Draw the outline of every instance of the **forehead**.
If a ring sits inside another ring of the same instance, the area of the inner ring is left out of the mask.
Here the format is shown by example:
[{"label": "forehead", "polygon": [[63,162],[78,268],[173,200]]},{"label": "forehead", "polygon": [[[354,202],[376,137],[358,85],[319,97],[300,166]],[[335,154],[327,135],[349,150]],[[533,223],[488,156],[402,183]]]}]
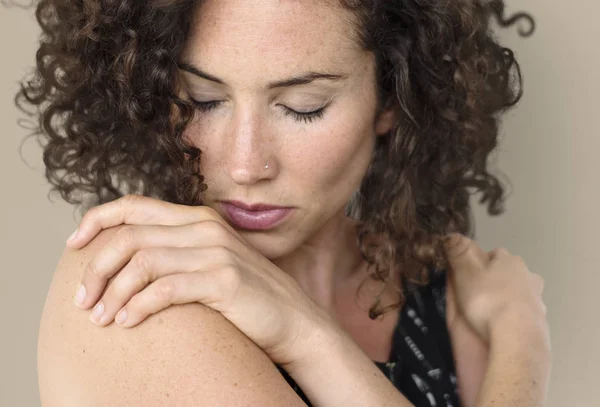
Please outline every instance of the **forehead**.
[{"label": "forehead", "polygon": [[272,71],[279,67],[298,66],[306,70],[333,66],[337,64],[354,65],[363,53],[354,39],[352,14],[336,2],[319,0],[209,0],[200,2],[195,14],[189,39],[184,53],[186,58],[221,69],[227,70],[236,66],[245,70]]}]

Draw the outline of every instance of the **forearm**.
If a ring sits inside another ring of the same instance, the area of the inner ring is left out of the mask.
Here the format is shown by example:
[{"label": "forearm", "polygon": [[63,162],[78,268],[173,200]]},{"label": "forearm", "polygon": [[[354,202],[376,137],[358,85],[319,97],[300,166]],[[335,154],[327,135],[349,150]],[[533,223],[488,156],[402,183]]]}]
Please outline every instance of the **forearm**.
[{"label": "forearm", "polygon": [[342,332],[323,332],[324,339],[318,344],[319,352],[310,357],[285,367],[289,374],[303,390],[315,407],[368,406],[412,407],[411,403],[399,392],[391,382],[348,335]]},{"label": "forearm", "polygon": [[545,406],[551,363],[551,356],[549,336],[544,320],[538,325],[521,325],[513,321],[519,316],[509,316],[506,324],[497,324],[490,339],[490,351],[488,368],[478,396],[477,407],[503,406],[540,407]]}]

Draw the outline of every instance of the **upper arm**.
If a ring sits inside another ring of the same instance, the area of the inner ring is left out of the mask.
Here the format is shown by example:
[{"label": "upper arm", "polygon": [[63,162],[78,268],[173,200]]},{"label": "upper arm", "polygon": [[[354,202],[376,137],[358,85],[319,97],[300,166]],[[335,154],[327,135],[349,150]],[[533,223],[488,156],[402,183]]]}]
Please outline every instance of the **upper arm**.
[{"label": "upper arm", "polygon": [[122,328],[113,323],[105,327],[97,327],[88,320],[89,311],[80,310],[72,302],[84,268],[97,250],[113,235],[117,228],[103,231],[91,244],[81,250],[66,249],[56,270],[46,301],[40,325],[38,344],[38,375],[41,399],[43,407],[62,406],[163,406],[167,405],[188,406],[210,405],[229,406],[246,405],[255,406],[304,405],[283,378],[265,353],[219,313],[199,304],[175,305],[149,317],[134,328]]}]

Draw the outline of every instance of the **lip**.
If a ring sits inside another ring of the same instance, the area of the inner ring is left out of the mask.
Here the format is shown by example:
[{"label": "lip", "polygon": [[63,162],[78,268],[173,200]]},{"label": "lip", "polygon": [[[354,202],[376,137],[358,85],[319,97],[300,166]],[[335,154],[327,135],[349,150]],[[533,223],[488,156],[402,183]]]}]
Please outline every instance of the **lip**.
[{"label": "lip", "polygon": [[264,211],[278,209],[289,209],[289,207],[278,206],[261,203],[251,204],[247,204],[240,201],[235,201],[225,200],[220,202],[235,206],[239,208],[243,209],[247,211]]},{"label": "lip", "polygon": [[[221,201],[220,205],[231,223],[241,229],[254,230],[266,230],[271,229],[284,222],[293,210],[293,208],[276,206],[264,204],[258,204],[250,205],[235,201]],[[248,209],[249,208],[256,208],[256,210]]]}]

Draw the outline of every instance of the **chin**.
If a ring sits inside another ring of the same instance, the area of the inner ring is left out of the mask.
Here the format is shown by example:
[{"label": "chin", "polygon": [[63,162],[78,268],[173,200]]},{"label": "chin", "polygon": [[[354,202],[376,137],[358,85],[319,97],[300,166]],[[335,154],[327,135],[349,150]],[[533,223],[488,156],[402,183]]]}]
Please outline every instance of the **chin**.
[{"label": "chin", "polygon": [[266,258],[272,261],[279,258],[287,255],[296,249],[296,242],[291,241],[283,236],[275,233],[271,235],[267,233],[254,232],[241,230],[237,231],[246,241],[249,244]]}]

